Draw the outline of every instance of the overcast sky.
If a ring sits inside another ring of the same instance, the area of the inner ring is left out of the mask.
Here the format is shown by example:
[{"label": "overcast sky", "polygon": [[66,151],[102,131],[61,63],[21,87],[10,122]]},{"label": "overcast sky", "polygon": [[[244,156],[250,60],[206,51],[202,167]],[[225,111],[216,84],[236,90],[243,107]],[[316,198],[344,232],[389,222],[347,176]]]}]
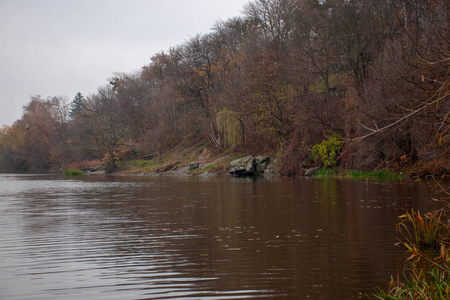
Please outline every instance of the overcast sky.
[{"label": "overcast sky", "polygon": [[94,93],[99,87],[107,84],[107,80],[115,72],[134,72],[150,62],[150,57],[156,53],[182,43],[194,35],[208,33],[216,21],[242,15],[242,9],[249,0],[62,0],[0,0],[0,124],[11,125],[22,116],[22,107],[30,102],[30,96],[39,95],[43,97],[65,95],[71,101],[77,92],[87,95]]}]

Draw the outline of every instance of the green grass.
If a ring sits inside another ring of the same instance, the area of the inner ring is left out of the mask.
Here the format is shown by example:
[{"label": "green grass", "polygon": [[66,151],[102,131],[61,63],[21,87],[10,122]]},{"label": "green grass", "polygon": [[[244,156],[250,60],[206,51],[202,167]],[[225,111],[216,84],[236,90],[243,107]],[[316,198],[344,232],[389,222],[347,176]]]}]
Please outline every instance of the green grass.
[{"label": "green grass", "polygon": [[328,177],[334,177],[339,175],[335,170],[331,169],[322,169],[318,170],[315,176]]},{"label": "green grass", "polygon": [[214,164],[210,164],[212,165],[207,165],[207,166],[201,169],[201,170],[206,171],[212,169],[214,166]]},{"label": "green grass", "polygon": [[198,168],[193,170],[189,170],[189,172],[197,174],[198,173],[202,173],[212,169],[213,167],[214,169],[215,164],[212,164],[208,165],[203,168]]},{"label": "green grass", "polygon": [[64,175],[68,177],[71,176],[82,176],[84,173],[80,170],[65,170],[64,173]]},{"label": "green grass", "polygon": [[362,178],[366,179],[367,178],[371,179],[384,180],[393,180],[402,179],[405,177],[401,174],[399,174],[393,173],[385,170],[381,170],[370,172],[366,172],[358,171],[352,170],[354,171],[347,171],[346,173],[346,177],[355,178]]},{"label": "green grass", "polygon": [[138,172],[147,172],[160,163],[158,159],[159,158],[156,158],[152,160],[141,160],[143,159],[137,160],[129,161],[124,164],[124,166],[128,166],[132,168],[134,170]]},{"label": "green grass", "polygon": [[345,178],[362,179],[385,180],[397,180],[405,178],[402,174],[398,174],[390,172],[385,170],[381,170],[370,172],[366,172],[354,170],[346,171],[342,171],[331,169],[321,169],[317,171],[315,176],[322,177],[332,177]]}]

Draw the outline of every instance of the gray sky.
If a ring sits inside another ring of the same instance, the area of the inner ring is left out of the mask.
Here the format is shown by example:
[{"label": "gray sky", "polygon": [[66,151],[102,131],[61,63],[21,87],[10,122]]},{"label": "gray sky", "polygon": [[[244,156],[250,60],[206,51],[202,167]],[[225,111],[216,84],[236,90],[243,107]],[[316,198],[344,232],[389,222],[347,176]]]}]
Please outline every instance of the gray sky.
[{"label": "gray sky", "polygon": [[0,124],[10,125],[22,116],[22,107],[30,102],[30,96],[37,95],[44,97],[66,95],[71,101],[77,92],[87,95],[94,93],[98,87],[106,85],[113,72],[134,72],[149,63],[151,55],[182,43],[194,35],[208,33],[216,21],[242,15],[242,8],[249,0],[62,0],[0,0],[0,106]]}]

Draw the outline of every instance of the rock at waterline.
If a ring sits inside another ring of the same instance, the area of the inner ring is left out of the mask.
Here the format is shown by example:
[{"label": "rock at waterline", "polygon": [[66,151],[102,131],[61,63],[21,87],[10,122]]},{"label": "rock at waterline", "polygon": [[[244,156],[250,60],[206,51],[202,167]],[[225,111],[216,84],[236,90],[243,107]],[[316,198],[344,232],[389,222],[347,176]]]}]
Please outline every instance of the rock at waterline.
[{"label": "rock at waterline", "polygon": [[254,160],[253,156],[250,155],[242,158],[233,160],[230,164],[230,174],[234,175],[235,176],[250,176],[254,174],[255,170]]},{"label": "rock at waterline", "polygon": [[313,176],[317,174],[317,173],[320,169],[320,167],[315,167],[313,168],[307,169],[305,172],[304,176]]},{"label": "rock at waterline", "polygon": [[256,173],[265,173],[266,169],[270,162],[270,158],[268,157],[261,156],[257,156],[255,159],[255,163]]},{"label": "rock at waterline", "polygon": [[230,174],[234,176],[252,176],[257,173],[264,173],[267,167],[270,162],[270,158],[261,156],[254,157],[251,155],[239,159],[233,160],[230,164]]},{"label": "rock at waterline", "polygon": [[91,167],[87,168],[81,170],[84,172],[95,172],[101,169],[103,167],[101,166],[93,166],[95,167]]}]

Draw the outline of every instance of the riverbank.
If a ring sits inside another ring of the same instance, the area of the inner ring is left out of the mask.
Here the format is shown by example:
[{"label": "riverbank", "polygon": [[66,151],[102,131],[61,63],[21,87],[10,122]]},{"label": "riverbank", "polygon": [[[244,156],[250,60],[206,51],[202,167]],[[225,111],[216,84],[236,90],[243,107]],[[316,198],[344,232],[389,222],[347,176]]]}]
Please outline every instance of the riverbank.
[{"label": "riverbank", "polygon": [[155,176],[165,174],[169,175],[173,174],[197,176],[205,176],[224,175],[228,174],[229,166],[234,159],[242,158],[245,154],[236,153],[232,154],[227,151],[217,154],[215,154],[205,148],[200,151],[196,150],[187,151],[185,150],[172,151],[162,154],[156,153],[145,157],[141,159],[137,159],[128,161],[120,161],[116,162],[116,169],[114,173],[119,174],[144,175]]},{"label": "riverbank", "polygon": [[[160,154],[154,153],[138,159],[122,160],[116,161],[116,168],[113,174],[124,175],[138,175],[153,176],[168,175],[191,176],[223,176],[230,175],[230,166],[232,162],[248,156],[248,153],[242,153],[232,152],[228,150],[218,153],[206,148],[197,148],[195,149],[179,149]],[[364,179],[387,180],[399,180],[405,178],[411,178],[415,179],[422,178],[428,179],[435,178],[444,178],[448,179],[448,176],[444,175],[421,171],[419,174],[413,170],[405,171],[385,170],[387,169],[369,171],[345,170],[337,167],[332,169],[323,169],[319,167],[305,166],[297,173],[301,176],[311,176],[323,178],[345,178]],[[280,175],[280,167],[277,158],[269,156],[263,156],[267,157],[269,162],[262,173],[276,175]],[[99,166],[90,167],[86,168],[82,168],[85,174],[101,174],[105,171]]]}]

